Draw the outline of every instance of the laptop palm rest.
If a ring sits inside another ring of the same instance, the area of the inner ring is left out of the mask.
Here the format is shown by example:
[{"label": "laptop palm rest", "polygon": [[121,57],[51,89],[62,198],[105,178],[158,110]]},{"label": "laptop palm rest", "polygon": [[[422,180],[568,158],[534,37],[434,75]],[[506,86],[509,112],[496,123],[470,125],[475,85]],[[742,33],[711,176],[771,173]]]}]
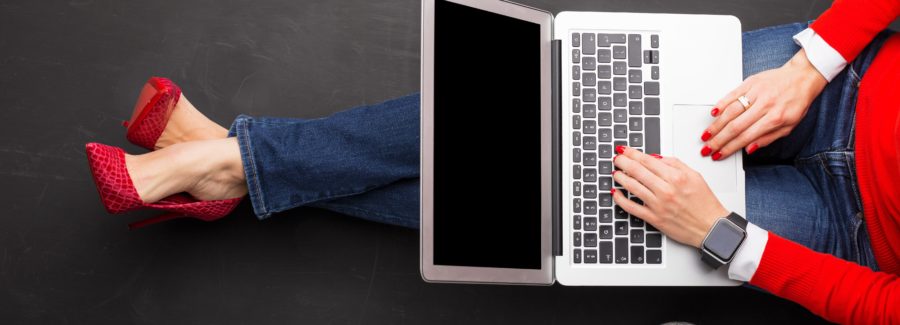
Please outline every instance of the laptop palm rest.
[{"label": "laptop palm rest", "polygon": [[672,114],[672,143],[674,156],[678,158],[693,169],[700,172],[715,194],[733,193],[737,191],[738,182],[737,177],[737,160],[733,155],[741,155],[740,151],[723,160],[714,161],[708,156],[704,157],[699,154],[705,144],[699,138],[714,119],[710,114],[712,106],[706,105],[673,105]]}]

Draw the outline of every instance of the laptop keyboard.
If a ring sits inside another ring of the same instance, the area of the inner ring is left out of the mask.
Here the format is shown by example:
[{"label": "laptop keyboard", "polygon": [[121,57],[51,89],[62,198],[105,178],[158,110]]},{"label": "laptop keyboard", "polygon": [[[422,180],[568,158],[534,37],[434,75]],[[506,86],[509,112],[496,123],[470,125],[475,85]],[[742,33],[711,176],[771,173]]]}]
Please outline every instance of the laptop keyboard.
[{"label": "laptop keyboard", "polygon": [[577,32],[571,34],[572,94],[572,151],[573,173],[572,177],[573,211],[572,229],[573,263],[581,264],[663,264],[663,234],[638,218],[630,215],[615,204],[610,194],[612,187],[639,203],[640,199],[630,195],[612,180],[614,148],[619,145],[632,147],[647,153],[660,153],[660,71],[659,35],[654,33],[601,33]]}]

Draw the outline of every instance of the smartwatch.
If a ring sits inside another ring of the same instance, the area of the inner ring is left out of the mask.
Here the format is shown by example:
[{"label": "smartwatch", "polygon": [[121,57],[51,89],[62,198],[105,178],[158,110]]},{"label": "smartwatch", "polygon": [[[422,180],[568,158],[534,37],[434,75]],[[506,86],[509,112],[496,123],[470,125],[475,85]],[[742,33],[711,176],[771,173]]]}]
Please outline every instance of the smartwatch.
[{"label": "smartwatch", "polygon": [[747,222],[744,218],[733,212],[727,216],[719,219],[705,237],[700,247],[701,260],[713,268],[716,269],[726,264],[730,263],[739,248],[747,236],[746,232]]}]

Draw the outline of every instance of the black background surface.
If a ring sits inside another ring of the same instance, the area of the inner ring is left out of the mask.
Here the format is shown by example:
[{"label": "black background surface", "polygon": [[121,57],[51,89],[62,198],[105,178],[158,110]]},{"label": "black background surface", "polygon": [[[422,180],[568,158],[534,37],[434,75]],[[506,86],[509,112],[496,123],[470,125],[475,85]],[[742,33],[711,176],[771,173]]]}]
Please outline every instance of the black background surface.
[{"label": "black background surface", "polygon": [[[0,167],[0,323],[223,324],[361,324],[557,323],[574,324],[613,323],[657,323],[676,319],[706,324],[818,322],[814,316],[792,303],[744,288],[625,288],[485,286],[425,284],[418,273],[418,237],[416,231],[371,223],[324,211],[304,208],[277,215],[263,222],[256,221],[247,202],[231,216],[213,224],[183,219],[129,233],[125,225],[152,213],[111,216],[104,212],[92,183],[84,156],[83,143],[97,141],[139,152],[125,141],[120,121],[127,118],[142,84],[150,74],[172,77],[193,103],[217,122],[227,125],[238,114],[317,117],[358,105],[376,102],[417,91],[419,83],[420,4],[415,0],[252,0],[128,1],[106,0],[3,0],[0,7]],[[582,10],[732,14],[742,19],[744,30],[814,18],[830,4],[823,0],[715,0],[653,1],[536,0],[522,2],[549,11]]]}]

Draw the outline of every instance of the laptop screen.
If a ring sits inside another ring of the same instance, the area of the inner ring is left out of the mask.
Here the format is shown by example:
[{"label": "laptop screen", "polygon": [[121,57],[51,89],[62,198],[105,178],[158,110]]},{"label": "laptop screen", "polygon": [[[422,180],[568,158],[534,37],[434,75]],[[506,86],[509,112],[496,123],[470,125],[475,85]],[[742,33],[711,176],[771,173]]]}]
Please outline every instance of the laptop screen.
[{"label": "laptop screen", "polygon": [[440,265],[532,269],[541,268],[541,72],[541,25],[440,0],[435,6],[434,69],[434,209],[433,215],[434,263]]}]

